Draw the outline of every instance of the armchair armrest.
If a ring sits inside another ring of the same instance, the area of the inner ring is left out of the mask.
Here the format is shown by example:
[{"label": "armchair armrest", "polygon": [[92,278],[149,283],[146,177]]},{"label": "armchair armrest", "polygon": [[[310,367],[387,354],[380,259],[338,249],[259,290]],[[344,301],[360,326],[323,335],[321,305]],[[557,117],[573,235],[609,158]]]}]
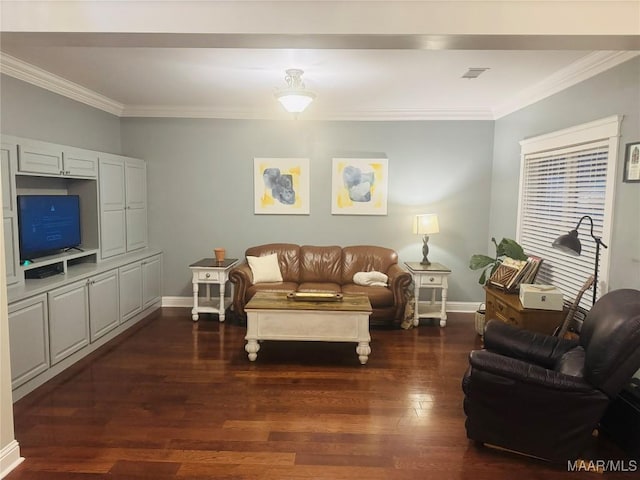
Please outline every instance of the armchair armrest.
[{"label": "armchair armrest", "polygon": [[389,285],[394,297],[395,312],[394,317],[396,322],[401,322],[403,318],[407,300],[406,291],[412,281],[410,273],[401,268],[398,264],[394,264],[388,269],[387,273]]},{"label": "armchair armrest", "polygon": [[234,313],[237,315],[245,316],[244,308],[247,289],[252,285],[253,279],[252,272],[247,262],[245,261],[232,269],[229,273],[229,279],[234,285],[234,292],[232,302]]},{"label": "armchair armrest", "polygon": [[[582,393],[592,393],[597,390],[581,377],[573,376],[532,364],[522,360],[508,357],[486,350],[477,350],[470,353],[469,360],[471,367],[505,378],[543,388],[558,391]],[[603,393],[599,392],[603,399],[608,399]]]},{"label": "armchair armrest", "polygon": [[580,344],[574,340],[569,340],[521,329],[494,319],[487,323],[484,334],[484,347],[488,350],[512,358],[529,361],[546,368],[552,368],[563,354]]}]

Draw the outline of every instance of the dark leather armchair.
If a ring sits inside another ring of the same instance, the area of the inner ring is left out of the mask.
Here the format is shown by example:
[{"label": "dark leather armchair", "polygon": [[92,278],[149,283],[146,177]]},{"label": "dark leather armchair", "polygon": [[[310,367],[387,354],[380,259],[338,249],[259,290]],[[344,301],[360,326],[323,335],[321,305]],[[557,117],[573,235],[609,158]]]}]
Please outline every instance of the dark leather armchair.
[{"label": "dark leather armchair", "polygon": [[569,340],[519,329],[495,320],[487,322],[484,337],[484,349],[470,352],[469,367],[462,381],[467,434],[469,439],[553,461],[576,460],[587,444],[608,405],[640,367],[640,290],[622,289],[607,293],[597,301],[584,320],[579,340]]}]

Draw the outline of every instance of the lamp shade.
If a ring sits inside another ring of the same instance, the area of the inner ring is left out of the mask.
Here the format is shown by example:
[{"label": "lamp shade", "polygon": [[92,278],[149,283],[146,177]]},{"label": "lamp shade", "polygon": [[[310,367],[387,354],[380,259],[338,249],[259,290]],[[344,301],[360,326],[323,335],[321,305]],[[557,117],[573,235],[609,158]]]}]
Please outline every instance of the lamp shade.
[{"label": "lamp shade", "polygon": [[438,218],[437,214],[423,214],[421,215],[416,215],[414,219],[413,226],[413,233],[426,235],[435,233],[439,233],[439,227]]},{"label": "lamp shade", "polygon": [[572,230],[567,234],[560,236],[553,242],[552,247],[559,249],[565,253],[577,256],[581,254],[581,243],[579,239],[577,230]]}]

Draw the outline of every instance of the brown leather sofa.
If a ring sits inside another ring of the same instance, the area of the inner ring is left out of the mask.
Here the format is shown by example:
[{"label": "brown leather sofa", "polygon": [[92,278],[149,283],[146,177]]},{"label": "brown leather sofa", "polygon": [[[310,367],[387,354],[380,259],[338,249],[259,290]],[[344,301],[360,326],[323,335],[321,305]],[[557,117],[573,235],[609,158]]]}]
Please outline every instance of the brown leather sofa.
[{"label": "brown leather sofa", "polygon": [[[242,318],[247,318],[243,307],[257,291],[303,291],[334,292],[367,294],[373,309],[370,319],[370,324],[380,326],[399,325],[403,319],[406,301],[405,291],[411,282],[411,275],[398,265],[398,256],[394,250],[377,246],[300,246],[295,244],[275,243],[248,248],[245,253],[246,256],[263,256],[276,253],[283,281],[253,284],[252,272],[246,260],[230,271],[229,279],[234,285],[233,307],[234,313]],[[382,272],[388,276],[388,286],[362,286],[353,283],[354,273],[372,271]]]}]

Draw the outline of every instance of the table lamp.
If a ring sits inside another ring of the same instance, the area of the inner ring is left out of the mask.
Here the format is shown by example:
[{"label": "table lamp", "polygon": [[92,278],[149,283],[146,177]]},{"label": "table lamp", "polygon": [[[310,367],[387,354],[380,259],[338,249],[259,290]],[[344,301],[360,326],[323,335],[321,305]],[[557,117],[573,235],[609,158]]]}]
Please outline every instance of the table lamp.
[{"label": "table lamp", "polygon": [[564,252],[578,257],[581,253],[581,243],[578,237],[578,230],[583,220],[588,219],[591,225],[590,235],[596,244],[594,275],[592,304],[595,304],[597,291],[599,263],[600,245],[604,248],[609,248],[601,241],[600,237],[596,237],[593,232],[594,224],[593,220],[590,216],[586,215],[581,217],[575,228],[568,233],[560,236],[553,242],[552,246]]},{"label": "table lamp", "polygon": [[413,233],[423,235],[423,246],[422,248],[423,258],[420,263],[423,265],[430,265],[431,263],[428,259],[429,248],[428,246],[429,234],[439,233],[438,214],[422,214],[415,216],[413,224]]}]

